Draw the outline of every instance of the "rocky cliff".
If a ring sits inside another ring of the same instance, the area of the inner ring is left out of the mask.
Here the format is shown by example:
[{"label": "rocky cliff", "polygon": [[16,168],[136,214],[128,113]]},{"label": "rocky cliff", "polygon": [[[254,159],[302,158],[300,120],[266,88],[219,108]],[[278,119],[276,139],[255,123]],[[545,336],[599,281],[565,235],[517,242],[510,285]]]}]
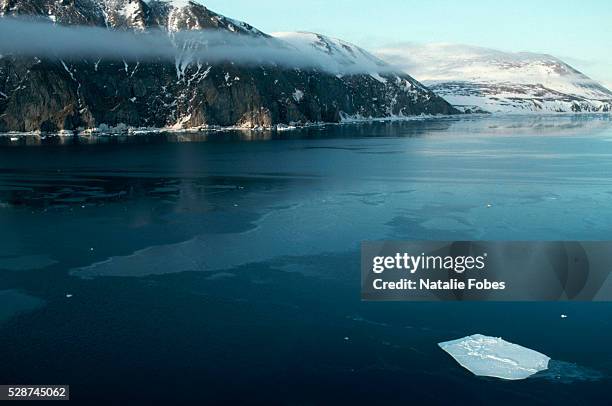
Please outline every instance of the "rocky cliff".
[{"label": "rocky cliff", "polygon": [[[379,72],[359,72],[355,68],[339,75],[317,67],[304,68],[277,64],[245,65],[228,61],[213,63],[178,53],[174,61],[152,58],[140,60],[117,58],[87,58],[40,55],[24,55],[19,52],[0,54],[0,131],[37,131],[50,132],[107,128],[196,128],[206,126],[269,127],[279,124],[304,124],[316,122],[339,122],[344,119],[457,113],[455,109],[407,74],[383,69]],[[56,26],[79,26],[100,27],[111,30],[145,33],[153,31],[166,33],[171,42],[176,32],[208,30],[232,35],[281,42],[301,53],[315,52],[340,64],[356,64],[365,59],[384,68],[385,64],[363,50],[350,44],[315,34],[302,34],[298,45],[293,36],[270,36],[246,24],[215,13],[198,3],[130,0],[0,0],[0,23],[7,18],[34,16]]]}]

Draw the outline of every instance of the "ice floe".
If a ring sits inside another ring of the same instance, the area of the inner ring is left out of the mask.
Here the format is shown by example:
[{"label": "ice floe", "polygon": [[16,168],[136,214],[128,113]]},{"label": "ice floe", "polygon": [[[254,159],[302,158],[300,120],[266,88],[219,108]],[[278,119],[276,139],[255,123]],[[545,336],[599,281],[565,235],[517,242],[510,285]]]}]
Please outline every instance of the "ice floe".
[{"label": "ice floe", "polygon": [[477,376],[485,376],[511,380],[524,379],[536,373],[547,369],[550,358],[534,350],[515,344],[506,341],[501,338],[485,336],[480,334],[476,334],[455,340],[439,343],[440,347],[449,354],[462,366]]}]

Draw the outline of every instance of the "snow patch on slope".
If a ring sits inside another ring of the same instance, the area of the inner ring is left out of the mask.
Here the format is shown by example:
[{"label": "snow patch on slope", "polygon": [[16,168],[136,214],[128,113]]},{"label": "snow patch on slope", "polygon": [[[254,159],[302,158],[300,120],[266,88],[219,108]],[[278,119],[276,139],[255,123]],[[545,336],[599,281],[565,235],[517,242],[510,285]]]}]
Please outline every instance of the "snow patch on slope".
[{"label": "snow patch on slope", "polygon": [[292,96],[294,100],[299,103],[303,98],[304,96],[304,92],[296,88]]},{"label": "snow patch on slope", "polygon": [[[180,8],[187,7],[193,1],[189,0],[162,0],[163,2],[168,4],[175,8]],[[148,3],[151,1],[145,1]]]}]

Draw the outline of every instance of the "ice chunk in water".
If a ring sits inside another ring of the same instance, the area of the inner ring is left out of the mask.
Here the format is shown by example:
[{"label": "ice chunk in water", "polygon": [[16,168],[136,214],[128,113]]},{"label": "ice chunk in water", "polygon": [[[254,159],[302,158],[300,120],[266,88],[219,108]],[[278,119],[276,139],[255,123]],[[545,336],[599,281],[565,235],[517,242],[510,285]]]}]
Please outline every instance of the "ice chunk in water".
[{"label": "ice chunk in water", "polygon": [[536,373],[547,369],[550,358],[536,351],[506,341],[500,338],[485,336],[477,334],[458,339],[437,344],[448,353],[462,366],[478,376],[486,376],[512,380],[524,379]]}]

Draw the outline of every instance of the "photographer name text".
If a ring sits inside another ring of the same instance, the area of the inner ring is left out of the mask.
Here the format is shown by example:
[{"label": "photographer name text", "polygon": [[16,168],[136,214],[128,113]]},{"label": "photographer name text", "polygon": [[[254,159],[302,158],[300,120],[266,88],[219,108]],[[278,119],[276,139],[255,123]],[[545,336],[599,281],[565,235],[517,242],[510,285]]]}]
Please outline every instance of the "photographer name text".
[{"label": "photographer name text", "polygon": [[[397,253],[392,256],[379,256],[373,257],[371,271],[378,276],[389,271],[404,272],[415,279],[403,277],[398,280],[386,280],[381,277],[372,280],[372,287],[376,290],[461,290],[505,290],[507,285],[505,281],[490,280],[482,277],[486,267],[487,253],[477,256],[437,256],[421,254],[417,255],[411,255],[407,253]],[[446,279],[440,279],[419,275],[424,272],[435,273]],[[454,273],[458,276],[454,278],[448,278],[449,273]],[[471,273],[475,277],[468,277],[467,272]]]}]

